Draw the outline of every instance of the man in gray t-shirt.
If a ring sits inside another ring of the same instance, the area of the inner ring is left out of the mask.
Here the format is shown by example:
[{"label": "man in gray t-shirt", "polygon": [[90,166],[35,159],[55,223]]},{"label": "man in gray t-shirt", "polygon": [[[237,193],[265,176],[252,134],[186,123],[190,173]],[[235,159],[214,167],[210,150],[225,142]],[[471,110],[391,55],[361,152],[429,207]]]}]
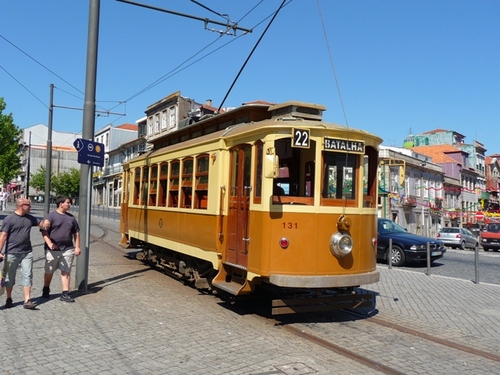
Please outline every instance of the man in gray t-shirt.
[{"label": "man in gray t-shirt", "polygon": [[48,228],[48,222],[44,221],[43,223],[33,216],[29,214],[31,207],[30,201],[24,198],[20,198],[16,200],[16,207],[15,211],[4,219],[0,236],[0,261],[5,260],[4,271],[4,277],[7,297],[5,307],[8,308],[13,307],[12,294],[13,287],[15,283],[17,269],[20,265],[21,271],[21,279],[20,283],[24,288],[24,308],[29,309],[33,309],[38,305],[30,298],[33,275],[32,269],[33,263],[33,256],[30,235],[32,226],[39,226],[42,228]]}]

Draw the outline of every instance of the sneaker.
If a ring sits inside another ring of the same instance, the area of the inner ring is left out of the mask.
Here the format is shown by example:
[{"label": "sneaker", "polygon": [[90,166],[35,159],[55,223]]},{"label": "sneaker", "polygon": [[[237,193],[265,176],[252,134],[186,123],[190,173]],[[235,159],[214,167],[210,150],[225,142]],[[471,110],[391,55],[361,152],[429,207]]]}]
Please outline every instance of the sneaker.
[{"label": "sneaker", "polygon": [[23,304],[23,307],[26,309],[34,309],[37,305],[38,304],[30,300],[29,300]]},{"label": "sneaker", "polygon": [[42,298],[50,298],[50,287],[43,287],[42,296]]},{"label": "sneaker", "polygon": [[9,308],[13,307],[13,303],[12,298],[7,298],[6,301],[5,308]]},{"label": "sneaker", "polygon": [[75,299],[73,298],[68,294],[62,294],[60,298],[61,301],[68,302],[75,302]]}]

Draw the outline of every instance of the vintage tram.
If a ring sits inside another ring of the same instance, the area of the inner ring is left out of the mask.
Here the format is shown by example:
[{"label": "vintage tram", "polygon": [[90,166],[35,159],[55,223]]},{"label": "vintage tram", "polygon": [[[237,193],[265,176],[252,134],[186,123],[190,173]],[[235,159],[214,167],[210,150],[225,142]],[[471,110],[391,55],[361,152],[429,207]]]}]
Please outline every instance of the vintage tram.
[{"label": "vintage tram", "polygon": [[279,314],[370,306],[374,297],[357,287],[379,281],[379,272],[376,268],[376,240],[378,148],[382,140],[374,134],[322,121],[325,106],[293,101],[281,104],[250,103],[223,113],[203,118],[192,124],[152,139],[153,149],[124,164],[121,215],[122,246],[139,249],[138,258],[201,289],[216,291],[223,296],[237,297],[251,295],[258,290],[273,294],[272,313]]}]

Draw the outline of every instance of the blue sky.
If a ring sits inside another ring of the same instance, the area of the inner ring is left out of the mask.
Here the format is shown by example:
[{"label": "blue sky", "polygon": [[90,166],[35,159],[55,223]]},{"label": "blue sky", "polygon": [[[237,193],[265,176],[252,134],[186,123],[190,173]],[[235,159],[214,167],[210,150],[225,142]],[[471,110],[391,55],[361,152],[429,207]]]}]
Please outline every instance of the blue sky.
[{"label": "blue sky", "polygon": [[[456,131],[466,136],[467,144],[477,140],[485,145],[488,154],[500,153],[499,135],[500,109],[500,2],[495,0],[427,0],[411,1],[389,0],[292,0],[282,9],[256,49],[222,106],[233,107],[258,99],[274,102],[296,100],[324,104],[327,108],[325,120],[376,133],[389,146],[401,146],[410,131],[415,134],[438,128]],[[183,13],[224,22],[225,18],[213,13],[226,14],[243,28],[254,29],[251,34],[221,37],[219,33],[205,30],[203,22],[110,0],[101,0],[97,84],[97,109],[118,114],[96,116],[96,131],[108,124],[134,123],[143,116],[147,106],[176,91],[201,103],[210,98],[217,108],[226,95],[233,81],[282,0],[197,0],[213,12],[189,0],[143,0],[139,2]],[[2,1],[0,31],[0,95],[7,103],[6,113],[12,113],[19,128],[48,123],[49,84],[55,84],[53,128],[59,131],[82,132],[83,111],[58,107],[84,108],[89,1],[45,0]],[[207,27],[221,29],[216,24]]]}]

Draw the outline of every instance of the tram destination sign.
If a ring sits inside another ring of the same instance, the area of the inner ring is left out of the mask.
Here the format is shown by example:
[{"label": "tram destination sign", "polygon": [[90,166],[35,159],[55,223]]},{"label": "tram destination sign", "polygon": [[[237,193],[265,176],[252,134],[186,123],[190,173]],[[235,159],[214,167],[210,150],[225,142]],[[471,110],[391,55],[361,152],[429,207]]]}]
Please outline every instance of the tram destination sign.
[{"label": "tram destination sign", "polygon": [[78,152],[78,163],[83,164],[102,167],[104,166],[104,154],[105,148],[104,144],[84,139],[78,138],[73,144]]},{"label": "tram destination sign", "polygon": [[364,155],[365,149],[365,145],[363,141],[351,140],[342,139],[328,138],[324,138],[324,149],[328,151],[342,152],[363,153]]}]

